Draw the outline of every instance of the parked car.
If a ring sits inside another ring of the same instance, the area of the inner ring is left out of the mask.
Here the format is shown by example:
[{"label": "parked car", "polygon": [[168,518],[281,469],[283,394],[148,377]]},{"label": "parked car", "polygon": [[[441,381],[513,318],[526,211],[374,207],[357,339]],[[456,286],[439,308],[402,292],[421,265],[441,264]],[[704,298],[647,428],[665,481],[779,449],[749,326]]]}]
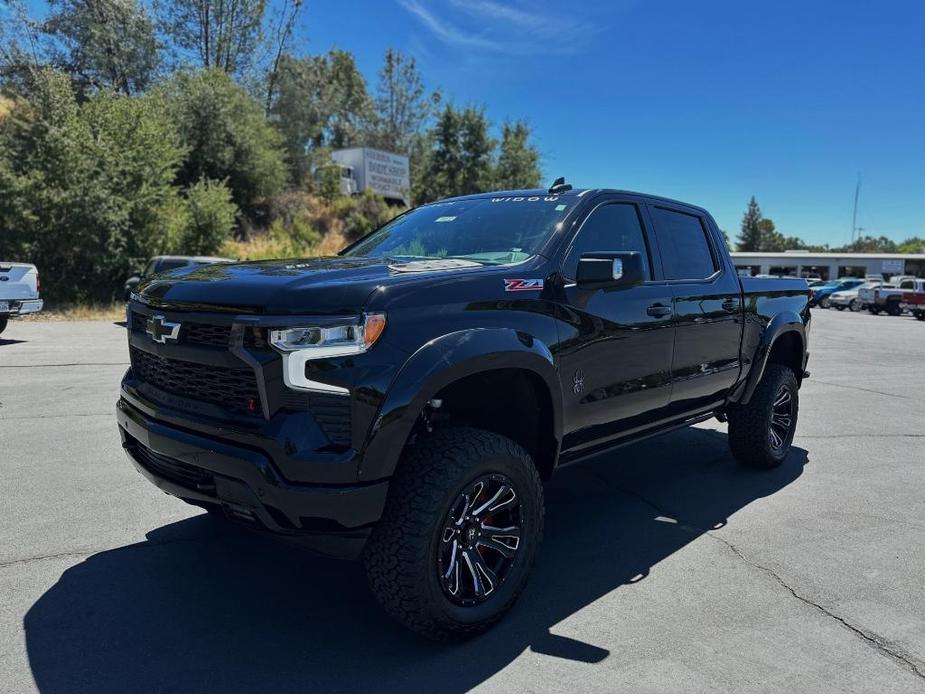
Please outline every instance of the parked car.
[{"label": "parked car", "polygon": [[40,296],[40,285],[39,274],[36,267],[31,264],[6,262],[0,261],[0,334],[5,330],[10,319],[21,315],[39,312],[43,307],[43,302]]},{"label": "parked car", "polygon": [[925,320],[925,279],[917,279],[913,281],[913,287],[902,290],[901,305],[901,309],[909,311],[917,320]]},{"label": "parked car", "polygon": [[855,312],[862,310],[866,305],[859,296],[862,289],[875,289],[883,284],[883,279],[878,280],[869,281],[862,285],[849,289],[836,291],[829,296],[829,301],[831,306],[839,310],[843,310],[847,308]]},{"label": "parked car", "polygon": [[183,267],[196,266],[218,263],[234,263],[233,259],[217,257],[201,256],[155,256],[150,259],[142,272],[127,279],[124,288],[125,301],[129,300],[131,294],[141,281],[149,278],[156,274]]},{"label": "parked car", "polygon": [[817,305],[823,308],[829,308],[831,304],[830,297],[835,292],[851,289],[861,286],[866,282],[862,279],[858,278],[842,278],[827,282],[823,285],[811,289],[810,305]]},{"label": "parked car", "polygon": [[869,312],[875,315],[882,311],[895,317],[902,314],[903,292],[915,290],[917,279],[913,277],[904,277],[898,282],[894,279],[889,285],[885,285],[874,290],[873,300],[868,306]]},{"label": "parked car", "polygon": [[612,447],[715,417],[728,421],[731,452],[745,466],[774,469],[787,457],[797,424],[799,388],[807,373],[808,289],[804,280],[739,278],[714,219],[704,209],[658,197],[610,190],[574,190],[560,181],[548,190],[510,191],[449,199],[416,208],[356,242],[334,258],[229,264],[219,279],[204,269],[174,273],[141,283],[127,309],[130,367],[122,381],[116,416],[124,448],[137,470],[161,490],[223,516],[306,542],[327,553],[362,558],[371,589],[387,612],[412,630],[435,639],[473,635],[490,627],[511,607],[527,580],[543,530],[543,483],[562,465],[588,458]]}]

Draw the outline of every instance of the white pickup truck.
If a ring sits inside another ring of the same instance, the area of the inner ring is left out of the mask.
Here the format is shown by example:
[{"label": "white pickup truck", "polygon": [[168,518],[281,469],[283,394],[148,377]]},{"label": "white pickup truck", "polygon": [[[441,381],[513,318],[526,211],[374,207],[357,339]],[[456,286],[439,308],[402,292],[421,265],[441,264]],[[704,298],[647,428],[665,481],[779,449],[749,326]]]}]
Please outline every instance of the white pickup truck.
[{"label": "white pickup truck", "polygon": [[38,272],[34,265],[22,263],[12,263],[0,261],[0,334],[4,331],[11,317],[40,311],[43,306],[43,302],[39,297],[40,286]]}]

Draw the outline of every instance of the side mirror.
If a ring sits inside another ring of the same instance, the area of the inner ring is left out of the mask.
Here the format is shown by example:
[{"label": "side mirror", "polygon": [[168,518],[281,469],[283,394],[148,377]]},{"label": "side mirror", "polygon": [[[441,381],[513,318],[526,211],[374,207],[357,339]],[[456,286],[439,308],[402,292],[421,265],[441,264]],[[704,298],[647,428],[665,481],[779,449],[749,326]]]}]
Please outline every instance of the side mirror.
[{"label": "side mirror", "polygon": [[644,278],[641,253],[637,252],[592,252],[583,254],[579,258],[576,281],[578,286],[584,288],[627,287],[633,286],[642,282]]}]

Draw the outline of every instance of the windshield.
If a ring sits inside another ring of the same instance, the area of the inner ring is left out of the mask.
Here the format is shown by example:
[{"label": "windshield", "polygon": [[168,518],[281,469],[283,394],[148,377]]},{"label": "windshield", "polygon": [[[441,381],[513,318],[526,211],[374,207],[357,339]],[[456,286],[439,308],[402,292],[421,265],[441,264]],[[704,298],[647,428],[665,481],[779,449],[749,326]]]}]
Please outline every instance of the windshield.
[{"label": "windshield", "polygon": [[461,258],[485,264],[501,264],[519,262],[535,254],[554,231],[573,203],[554,195],[481,198],[436,203],[419,207],[392,221],[342,254],[354,256],[424,259],[445,258]]}]

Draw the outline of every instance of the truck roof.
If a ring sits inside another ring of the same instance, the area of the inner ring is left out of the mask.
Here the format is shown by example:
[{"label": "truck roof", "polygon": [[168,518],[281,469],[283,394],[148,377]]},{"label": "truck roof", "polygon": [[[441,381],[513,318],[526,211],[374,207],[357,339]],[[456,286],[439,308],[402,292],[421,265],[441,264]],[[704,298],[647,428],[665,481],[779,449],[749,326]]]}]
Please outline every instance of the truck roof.
[{"label": "truck roof", "polygon": [[[588,194],[594,195],[604,193],[619,194],[636,196],[677,205],[696,210],[705,214],[710,214],[703,208],[693,204],[657,195],[627,190],[606,188],[572,189],[568,191],[556,194],[559,198],[582,197]],[[492,191],[462,196],[449,197],[443,200],[460,200],[496,197],[526,197],[551,195],[547,189],[525,189],[498,191]]]}]

